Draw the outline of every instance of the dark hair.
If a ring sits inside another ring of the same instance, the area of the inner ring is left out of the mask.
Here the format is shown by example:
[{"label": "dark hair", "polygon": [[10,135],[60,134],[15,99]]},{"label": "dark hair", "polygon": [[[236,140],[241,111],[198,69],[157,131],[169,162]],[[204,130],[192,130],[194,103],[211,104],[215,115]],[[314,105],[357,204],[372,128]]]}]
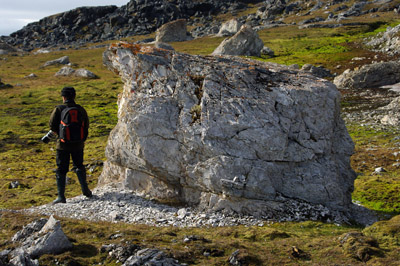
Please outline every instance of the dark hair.
[{"label": "dark hair", "polygon": [[76,94],[76,92],[74,88],[72,87],[64,87],[61,91],[61,96],[63,96],[68,99],[71,100],[73,100],[75,98]]}]

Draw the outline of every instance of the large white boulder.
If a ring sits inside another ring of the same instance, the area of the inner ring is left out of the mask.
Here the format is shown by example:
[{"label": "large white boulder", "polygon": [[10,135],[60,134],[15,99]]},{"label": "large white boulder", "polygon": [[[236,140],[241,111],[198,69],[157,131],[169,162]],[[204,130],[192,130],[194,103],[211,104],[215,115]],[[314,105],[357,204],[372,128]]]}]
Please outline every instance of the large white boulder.
[{"label": "large white boulder", "polygon": [[350,157],[353,153],[354,145],[340,116],[340,94],[332,83],[280,65],[232,57],[194,56],[150,47],[120,43],[109,48],[103,55],[105,65],[120,75],[125,84],[118,102],[118,122],[110,135],[106,150],[107,161],[99,180],[99,186],[112,182],[122,182],[137,193],[161,199],[175,200],[210,210],[226,210],[246,214],[268,216],[285,211],[286,202],[304,202],[316,205],[321,204],[335,210],[346,212],[350,206],[354,180],[356,176],[350,165]]}]

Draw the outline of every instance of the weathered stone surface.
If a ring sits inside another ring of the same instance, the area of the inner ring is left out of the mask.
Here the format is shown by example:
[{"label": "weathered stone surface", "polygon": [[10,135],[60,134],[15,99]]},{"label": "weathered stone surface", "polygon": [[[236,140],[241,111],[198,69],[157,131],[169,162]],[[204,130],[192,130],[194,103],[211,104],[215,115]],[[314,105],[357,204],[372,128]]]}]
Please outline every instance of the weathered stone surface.
[{"label": "weathered stone surface", "polygon": [[64,56],[60,58],[54,60],[48,61],[42,66],[45,67],[53,65],[62,64],[64,64],[65,65],[70,63],[69,58],[68,56]]},{"label": "weathered stone surface", "polygon": [[110,69],[119,73],[125,85],[119,99],[118,123],[111,133],[106,150],[107,161],[99,180],[99,185],[122,180],[127,187],[135,191],[152,197],[174,199],[206,209],[231,211],[259,216],[268,216],[272,213],[286,212],[285,202],[291,200],[325,205],[332,209],[346,211],[351,204],[351,193],[355,176],[349,162],[354,146],[340,117],[340,95],[335,86],[329,82],[279,65],[231,57],[193,56],[144,46],[122,43],[111,46],[104,54],[104,62]]},{"label": "weathered stone surface", "polygon": [[181,19],[179,20],[173,21],[165,24],[156,31],[156,42],[180,42],[188,40],[188,35],[186,25],[186,21],[185,19]]},{"label": "weathered stone surface", "polygon": [[240,30],[240,31],[230,38],[225,39],[214,51],[212,54],[215,55],[240,55],[257,56],[261,56],[261,51],[264,46],[263,42],[258,35],[251,27],[247,25],[243,25]]},{"label": "weathered stone surface", "polygon": [[388,62],[383,62],[365,65],[358,69],[351,71],[352,70],[347,70],[338,76],[334,80],[334,84],[339,88],[344,89],[353,88],[357,89],[362,88],[377,88],[385,85],[389,85],[394,84],[400,82],[400,61],[390,61]]},{"label": "weathered stone surface", "polygon": [[217,35],[218,36],[231,36],[237,33],[240,29],[242,25],[237,19],[232,19],[228,21],[227,21],[221,25],[221,27]]}]

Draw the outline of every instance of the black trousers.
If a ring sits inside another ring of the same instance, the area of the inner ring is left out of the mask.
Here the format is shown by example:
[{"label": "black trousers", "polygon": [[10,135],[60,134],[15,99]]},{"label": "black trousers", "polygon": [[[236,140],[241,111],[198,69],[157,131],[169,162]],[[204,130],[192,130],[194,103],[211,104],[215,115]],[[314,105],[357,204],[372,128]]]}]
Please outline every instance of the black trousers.
[{"label": "black trousers", "polygon": [[58,175],[67,175],[65,174],[69,171],[69,167],[70,159],[71,157],[73,162],[73,167],[78,171],[85,171],[85,168],[83,164],[83,155],[84,157],[83,149],[75,151],[60,150],[57,150],[56,159],[57,168],[56,173]]}]

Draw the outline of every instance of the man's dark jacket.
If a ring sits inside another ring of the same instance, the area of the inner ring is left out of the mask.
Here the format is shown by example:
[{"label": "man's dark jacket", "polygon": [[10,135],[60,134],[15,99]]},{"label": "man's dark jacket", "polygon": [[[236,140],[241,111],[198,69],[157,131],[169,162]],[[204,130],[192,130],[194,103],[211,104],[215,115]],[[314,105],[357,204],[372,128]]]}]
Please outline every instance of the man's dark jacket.
[{"label": "man's dark jacket", "polygon": [[[61,109],[57,106],[53,111],[51,115],[49,124],[52,131],[57,133],[58,134],[59,134],[59,130],[61,117]],[[64,143],[59,140],[61,139],[58,139],[56,149],[59,150],[75,151],[80,150],[84,148],[84,142],[72,143]],[[77,104],[73,101],[67,101],[63,104],[69,107],[77,107],[82,114],[84,122],[85,131],[88,132],[89,125],[89,121],[87,113],[85,109],[81,106]]]}]

